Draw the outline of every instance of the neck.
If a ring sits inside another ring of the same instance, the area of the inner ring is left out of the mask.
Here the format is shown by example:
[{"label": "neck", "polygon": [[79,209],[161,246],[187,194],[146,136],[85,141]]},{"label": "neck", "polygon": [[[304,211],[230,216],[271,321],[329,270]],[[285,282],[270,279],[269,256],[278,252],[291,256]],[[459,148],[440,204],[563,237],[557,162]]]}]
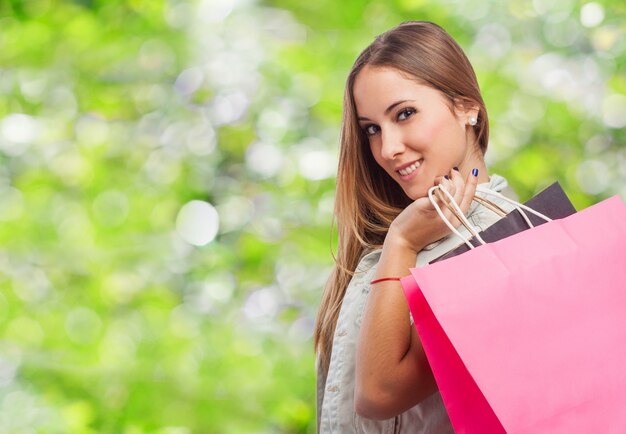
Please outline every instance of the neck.
[{"label": "neck", "polygon": [[472,128],[468,126],[466,129],[466,143],[468,144],[466,148],[466,154],[463,159],[458,165],[459,170],[465,180],[469,176],[474,168],[478,169],[478,184],[489,182],[489,176],[483,153],[481,151],[477,142],[477,139]]},{"label": "neck", "polygon": [[482,155],[481,151],[477,151],[467,156],[458,166],[460,172],[462,176],[466,179],[471,173],[474,168],[478,169],[478,183],[486,183],[490,180],[486,164]]}]

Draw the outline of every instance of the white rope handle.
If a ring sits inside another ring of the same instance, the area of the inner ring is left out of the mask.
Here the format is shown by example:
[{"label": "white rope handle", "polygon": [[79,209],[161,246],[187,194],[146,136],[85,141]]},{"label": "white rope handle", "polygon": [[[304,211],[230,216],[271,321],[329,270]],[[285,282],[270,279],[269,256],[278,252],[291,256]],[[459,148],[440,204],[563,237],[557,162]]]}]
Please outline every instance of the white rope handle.
[{"label": "white rope handle", "polygon": [[[472,200],[478,202],[478,204],[482,205],[489,210],[495,213],[500,217],[504,217],[508,214],[505,212],[502,214],[494,209],[490,206],[488,206],[488,202],[492,205],[497,206],[497,205],[489,201],[485,198],[476,194],[475,194]],[[514,203],[513,206],[520,214],[529,227],[530,228],[534,228],[534,226],[528,217],[525,211],[516,203]],[[490,189],[483,189],[482,192],[498,193]],[[486,201],[487,203],[482,202]]]},{"label": "white rope handle", "polygon": [[472,224],[467,220],[462,211],[450,193],[441,185],[431,187],[428,191],[428,196],[431,203],[442,220],[451,230],[456,235],[472,250],[476,247],[470,243],[452,224],[443,213],[436,201],[434,197],[434,192],[438,189],[444,193],[450,200],[452,207],[456,210],[458,214],[457,218],[459,218],[467,228],[473,236],[481,242],[481,244],[486,244]]},{"label": "white rope handle", "polygon": [[[459,219],[469,231],[482,245],[487,244],[480,236],[476,229],[465,216],[453,197],[442,184],[429,188],[428,195],[429,199],[442,220],[451,230],[456,235],[472,250],[476,247],[459,232],[445,216],[434,198],[434,192],[438,189],[444,193],[450,201],[449,205],[453,207],[459,215],[454,216]],[[527,206],[505,196],[497,192],[484,187],[477,186],[476,191],[497,197],[512,204],[520,213],[530,228],[534,227],[524,211],[525,210],[543,219],[547,222],[553,221],[552,219]]]},{"label": "white rope handle", "polygon": [[476,190],[482,193],[491,195],[499,198],[514,205],[522,215],[530,227],[534,227],[526,215],[521,209],[525,210],[543,219],[547,222],[551,222],[552,219],[537,211],[527,206],[505,196],[500,193],[478,185]]}]

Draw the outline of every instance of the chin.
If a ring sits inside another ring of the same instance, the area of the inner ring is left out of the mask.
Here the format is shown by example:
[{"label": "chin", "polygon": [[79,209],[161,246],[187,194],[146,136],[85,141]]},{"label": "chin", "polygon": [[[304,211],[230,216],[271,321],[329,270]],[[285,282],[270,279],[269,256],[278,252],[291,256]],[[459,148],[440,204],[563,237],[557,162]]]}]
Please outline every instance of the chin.
[{"label": "chin", "polygon": [[435,185],[434,180],[435,176],[431,177],[425,174],[423,174],[427,176],[423,176],[418,179],[414,179],[412,184],[404,186],[403,190],[408,197],[413,201],[417,200],[421,198],[428,197],[428,192],[431,187]]},{"label": "chin", "polygon": [[421,191],[423,190],[420,189],[412,189],[408,191],[404,190],[405,194],[413,201],[423,197],[427,197],[428,195],[428,190]]}]

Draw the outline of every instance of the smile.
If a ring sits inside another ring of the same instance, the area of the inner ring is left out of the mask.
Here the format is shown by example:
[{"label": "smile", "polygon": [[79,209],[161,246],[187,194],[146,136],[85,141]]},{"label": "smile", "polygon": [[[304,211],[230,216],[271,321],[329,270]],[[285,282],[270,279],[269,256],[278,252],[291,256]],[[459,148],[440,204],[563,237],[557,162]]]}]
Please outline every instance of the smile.
[{"label": "smile", "polygon": [[402,176],[407,176],[411,174],[420,167],[421,163],[421,160],[415,162],[408,166],[398,170],[395,170]]}]

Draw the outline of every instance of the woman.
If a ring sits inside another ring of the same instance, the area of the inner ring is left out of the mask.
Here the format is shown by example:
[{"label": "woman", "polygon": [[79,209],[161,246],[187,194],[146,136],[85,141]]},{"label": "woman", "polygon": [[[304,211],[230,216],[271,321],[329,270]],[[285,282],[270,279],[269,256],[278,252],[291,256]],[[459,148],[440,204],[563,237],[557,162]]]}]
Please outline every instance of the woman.
[{"label": "woman", "polygon": [[[441,27],[429,22],[407,22],[381,35],[359,55],[348,77],[345,94],[335,211],[338,224],[339,244],[335,267],[326,287],[318,314],[314,338],[318,359],[318,431],[342,433],[453,433],[452,428],[411,318],[399,279],[409,273],[409,268],[424,265],[460,244],[434,210],[427,196],[428,188],[441,183],[450,191],[472,223],[481,230],[496,222],[498,216],[472,202],[478,183],[500,192],[507,186],[501,176],[488,175],[484,159],[488,141],[488,118],[473,68],[459,46]],[[438,199],[447,217],[459,228],[459,223]],[[497,204],[507,211],[512,208],[499,200]]]}]

